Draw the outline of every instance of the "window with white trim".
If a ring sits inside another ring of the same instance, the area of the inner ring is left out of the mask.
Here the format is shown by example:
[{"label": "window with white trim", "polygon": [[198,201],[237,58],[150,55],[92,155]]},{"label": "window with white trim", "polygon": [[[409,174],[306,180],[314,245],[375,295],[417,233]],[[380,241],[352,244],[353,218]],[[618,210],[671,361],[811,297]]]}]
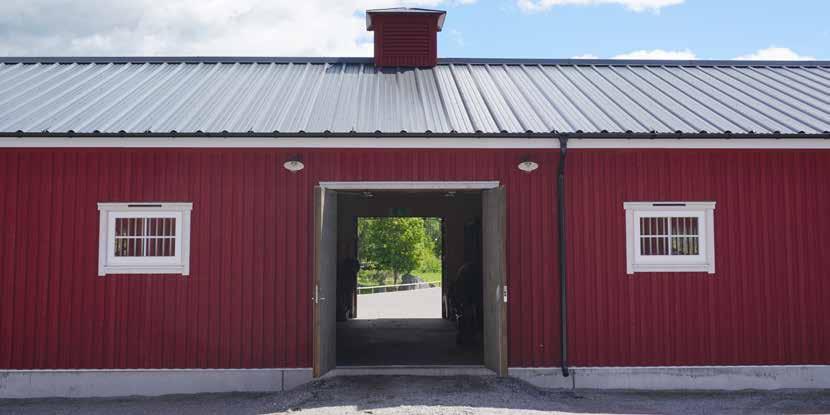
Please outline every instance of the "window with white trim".
[{"label": "window with white trim", "polygon": [[189,275],[189,251],[191,203],[98,203],[100,215],[99,236],[99,276],[110,274],[174,274]]},{"label": "window with white trim", "polygon": [[715,273],[714,252],[714,214],[715,202],[624,202],[626,216],[626,236],[627,274],[633,274],[639,272],[706,272],[711,274]]}]

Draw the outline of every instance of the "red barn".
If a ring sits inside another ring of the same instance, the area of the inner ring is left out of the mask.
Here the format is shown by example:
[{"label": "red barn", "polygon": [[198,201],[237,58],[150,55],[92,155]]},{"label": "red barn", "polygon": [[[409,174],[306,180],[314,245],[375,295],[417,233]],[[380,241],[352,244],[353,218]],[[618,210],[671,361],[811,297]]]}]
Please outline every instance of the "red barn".
[{"label": "red barn", "polygon": [[[519,377],[544,386],[599,388],[741,388],[830,387],[830,258],[825,237],[830,233],[830,62],[648,61],[475,59],[437,59],[435,42],[446,14],[432,10],[388,9],[367,12],[367,27],[375,32],[375,58],[0,58],[0,397],[85,396],[286,389],[328,373],[490,373]],[[480,269],[484,329],[480,355],[474,365],[428,362],[406,366],[338,365],[336,310],[338,265],[355,249],[354,217],[382,213],[445,217],[449,247],[445,266],[475,258]]]}]

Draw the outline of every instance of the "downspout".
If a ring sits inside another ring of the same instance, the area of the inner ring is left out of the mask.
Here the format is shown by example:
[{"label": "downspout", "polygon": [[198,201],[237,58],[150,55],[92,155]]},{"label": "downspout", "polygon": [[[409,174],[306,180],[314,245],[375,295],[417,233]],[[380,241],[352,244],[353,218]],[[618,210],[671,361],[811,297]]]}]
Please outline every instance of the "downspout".
[{"label": "downspout", "polygon": [[566,243],[565,180],[565,166],[567,154],[568,137],[559,137],[560,147],[560,154],[558,170],[558,183],[557,192],[558,214],[558,234],[559,256],[560,302],[560,355],[562,373],[564,377],[569,377],[568,360],[567,301],[567,276],[566,257],[567,247]]}]

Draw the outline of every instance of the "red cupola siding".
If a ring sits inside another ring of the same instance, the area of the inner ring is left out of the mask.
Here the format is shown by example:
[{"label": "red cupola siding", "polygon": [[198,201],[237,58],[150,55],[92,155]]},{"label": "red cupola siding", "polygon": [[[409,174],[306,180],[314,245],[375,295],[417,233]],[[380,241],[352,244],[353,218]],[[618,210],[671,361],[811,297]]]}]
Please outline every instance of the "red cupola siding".
[{"label": "red cupola siding", "polygon": [[367,30],[374,31],[374,62],[376,66],[383,67],[389,66],[402,67],[431,67],[437,65],[437,32],[441,31],[446,14],[446,11],[406,8],[394,8],[392,9],[379,9],[367,11]]}]

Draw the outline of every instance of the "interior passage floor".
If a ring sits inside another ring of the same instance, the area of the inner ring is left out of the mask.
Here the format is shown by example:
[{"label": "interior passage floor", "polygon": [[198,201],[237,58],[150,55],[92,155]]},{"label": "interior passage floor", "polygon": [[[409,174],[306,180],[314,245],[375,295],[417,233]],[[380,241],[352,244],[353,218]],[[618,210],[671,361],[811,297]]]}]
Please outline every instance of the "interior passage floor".
[{"label": "interior passage floor", "polygon": [[452,322],[438,318],[424,319],[400,319],[351,320],[337,323],[337,366],[398,365],[480,365],[483,363],[481,345],[460,346],[456,344],[456,329]]}]

